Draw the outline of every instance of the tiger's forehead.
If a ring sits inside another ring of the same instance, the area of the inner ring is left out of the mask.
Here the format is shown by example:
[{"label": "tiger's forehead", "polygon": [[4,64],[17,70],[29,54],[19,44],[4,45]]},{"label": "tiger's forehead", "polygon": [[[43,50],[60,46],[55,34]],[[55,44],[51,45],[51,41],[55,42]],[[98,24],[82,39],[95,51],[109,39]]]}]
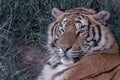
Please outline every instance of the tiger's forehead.
[{"label": "tiger's forehead", "polygon": [[61,16],[60,22],[65,22],[63,21],[67,22],[71,22],[72,21],[73,22],[78,21],[83,19],[83,17],[78,13],[74,13],[72,14],[65,14],[62,18]]},{"label": "tiger's forehead", "polygon": [[[63,23],[65,24],[70,22],[74,23],[78,21],[82,21],[80,22],[87,25],[87,21],[89,18],[89,16],[93,17],[91,15],[95,14],[97,12],[91,9],[81,8],[76,8],[71,10],[66,10],[65,13],[64,13],[57,18],[55,22],[55,25],[59,25],[59,24]],[[92,18],[91,17],[91,19],[92,19]],[[65,22],[66,23],[64,23],[64,22]]]},{"label": "tiger's forehead", "polygon": [[78,7],[80,8],[75,8],[70,10],[66,10],[66,12],[71,14],[76,13],[91,14],[95,14],[97,12],[95,10],[83,7]]},{"label": "tiger's forehead", "polygon": [[90,17],[87,17],[94,14],[86,14],[80,12],[80,11],[78,12],[74,12],[70,13],[72,12],[66,13],[59,18],[59,21],[62,21],[66,19],[66,20],[71,21],[76,21],[84,19],[88,19]]},{"label": "tiger's forehead", "polygon": [[85,24],[87,23],[87,19],[86,19],[84,15],[84,17],[78,13],[73,13],[75,14],[69,14],[64,16],[60,21],[60,23],[66,24],[67,23],[72,23],[70,22],[74,23],[78,23],[79,22]]}]

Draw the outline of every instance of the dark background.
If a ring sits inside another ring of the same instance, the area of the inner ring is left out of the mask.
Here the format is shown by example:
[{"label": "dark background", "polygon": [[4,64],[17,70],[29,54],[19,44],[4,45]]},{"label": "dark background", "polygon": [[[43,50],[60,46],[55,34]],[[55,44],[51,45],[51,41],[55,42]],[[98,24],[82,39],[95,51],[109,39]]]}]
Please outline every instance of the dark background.
[{"label": "dark background", "polygon": [[111,16],[109,20],[108,19],[108,24],[116,39],[120,46],[120,0],[0,0],[0,80],[31,80],[33,77],[33,75],[31,76],[30,72],[29,72],[27,67],[20,65],[20,63],[16,58],[17,55],[23,50],[25,46],[30,45],[30,44],[39,46],[43,52],[46,48],[47,38],[47,29],[49,24],[55,20],[51,14],[51,10],[54,6],[55,7],[63,9],[70,9],[78,7],[86,7],[91,8],[98,11],[102,10],[106,10],[110,12],[111,14]]}]

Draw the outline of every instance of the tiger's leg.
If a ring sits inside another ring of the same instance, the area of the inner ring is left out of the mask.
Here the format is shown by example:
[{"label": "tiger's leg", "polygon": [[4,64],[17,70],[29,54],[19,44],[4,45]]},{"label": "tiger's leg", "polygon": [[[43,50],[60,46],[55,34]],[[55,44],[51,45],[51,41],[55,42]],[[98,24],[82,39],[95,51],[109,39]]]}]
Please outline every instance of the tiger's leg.
[{"label": "tiger's leg", "polygon": [[116,54],[95,54],[97,55],[92,55],[82,59],[78,62],[72,67],[69,69],[64,70],[61,72],[60,73],[60,74],[55,77],[54,80],[82,80],[88,77],[93,77],[97,75],[101,74],[105,72],[109,72],[110,70],[114,69],[118,66],[120,66],[120,57]]},{"label": "tiger's leg", "polygon": [[120,78],[120,65],[116,67],[115,67],[110,70],[99,74],[94,76],[91,76],[87,78],[83,79],[84,80],[119,80]]}]

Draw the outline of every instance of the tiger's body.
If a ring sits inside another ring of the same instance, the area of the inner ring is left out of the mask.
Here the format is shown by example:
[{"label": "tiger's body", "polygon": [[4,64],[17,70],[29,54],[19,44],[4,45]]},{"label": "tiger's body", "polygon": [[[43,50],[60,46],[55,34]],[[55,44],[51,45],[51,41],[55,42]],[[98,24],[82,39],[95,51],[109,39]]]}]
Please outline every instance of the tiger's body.
[{"label": "tiger's body", "polygon": [[[43,69],[37,79],[38,80],[82,80],[89,76],[92,74],[92,76],[96,73],[98,74],[104,72],[104,70],[107,71],[118,65],[119,65],[118,59],[119,61],[120,59],[118,56],[118,46],[112,34],[112,33],[106,25],[106,20],[108,20],[110,16],[109,12],[105,11],[101,11],[97,13],[97,12],[91,9],[83,8],[84,7],[80,8],[76,8],[71,10],[62,11],[56,8],[53,8],[52,13],[53,15],[56,19],[56,21],[52,23],[49,27],[48,34],[48,46],[51,52],[50,52],[52,55],[50,59],[49,59],[47,63],[43,68]],[[107,63],[109,64],[105,66],[106,67],[102,67]],[[101,79],[104,80],[110,80],[108,79]],[[98,70],[96,69],[99,67],[100,67]],[[97,65],[95,66],[92,65]]]}]

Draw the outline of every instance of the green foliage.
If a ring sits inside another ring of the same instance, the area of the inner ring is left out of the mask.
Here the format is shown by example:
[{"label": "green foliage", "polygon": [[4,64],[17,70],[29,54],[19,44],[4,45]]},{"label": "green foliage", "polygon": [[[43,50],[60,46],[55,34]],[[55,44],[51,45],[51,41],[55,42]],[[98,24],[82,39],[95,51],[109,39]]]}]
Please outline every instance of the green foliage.
[{"label": "green foliage", "polygon": [[[119,44],[120,44],[120,20],[119,14],[120,16],[120,9],[119,11],[120,5],[120,1],[118,0],[0,0],[0,80],[30,80],[34,77],[27,74],[30,72],[26,72],[27,68],[18,68],[19,63],[15,58],[18,53],[22,50],[14,45],[17,43],[18,44],[23,41],[24,41],[24,45],[31,44],[37,44],[43,47],[45,47],[47,40],[47,29],[49,25],[54,19],[51,14],[51,10],[54,6],[55,7],[63,9],[69,9],[82,6],[92,8],[98,11],[101,10],[107,10],[111,13],[111,17],[108,23],[116,38]],[[19,42],[15,40],[19,38]]]}]

